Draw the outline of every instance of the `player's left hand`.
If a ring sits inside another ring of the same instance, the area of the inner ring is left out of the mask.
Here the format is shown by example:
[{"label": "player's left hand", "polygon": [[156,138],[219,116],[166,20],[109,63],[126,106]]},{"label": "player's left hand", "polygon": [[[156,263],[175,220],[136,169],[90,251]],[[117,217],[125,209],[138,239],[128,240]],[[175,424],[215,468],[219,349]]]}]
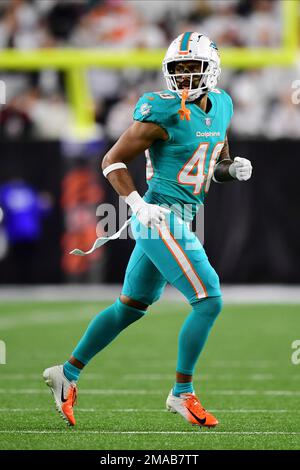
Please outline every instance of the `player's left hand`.
[{"label": "player's left hand", "polygon": [[239,180],[240,181],[245,181],[250,179],[252,174],[252,166],[250,160],[243,158],[239,157],[235,157],[233,163],[230,165],[229,170],[230,175],[234,178]]}]

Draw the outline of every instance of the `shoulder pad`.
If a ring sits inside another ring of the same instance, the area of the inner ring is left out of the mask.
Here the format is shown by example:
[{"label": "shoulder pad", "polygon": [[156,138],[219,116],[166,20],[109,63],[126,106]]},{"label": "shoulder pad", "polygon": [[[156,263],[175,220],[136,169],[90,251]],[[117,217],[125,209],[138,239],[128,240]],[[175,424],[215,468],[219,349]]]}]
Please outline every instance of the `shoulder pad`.
[{"label": "shoulder pad", "polygon": [[164,125],[170,122],[170,118],[175,114],[176,114],[180,106],[180,102],[176,94],[166,91],[161,92],[148,92],[141,96],[136,105],[133,116],[134,120],[145,122],[153,122],[164,127]]},{"label": "shoulder pad", "polygon": [[230,120],[233,114],[233,104],[232,100],[230,96],[225,90],[218,88],[210,91],[211,93],[215,93],[216,94],[215,97],[221,101],[226,109],[228,110],[230,118]]}]

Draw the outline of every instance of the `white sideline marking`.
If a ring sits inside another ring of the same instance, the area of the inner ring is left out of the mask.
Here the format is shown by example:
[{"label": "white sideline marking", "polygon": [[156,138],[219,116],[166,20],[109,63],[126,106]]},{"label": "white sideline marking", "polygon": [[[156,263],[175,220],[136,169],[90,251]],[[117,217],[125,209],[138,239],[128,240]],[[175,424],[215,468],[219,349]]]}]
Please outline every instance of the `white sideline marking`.
[{"label": "white sideline marking", "polygon": [[[247,367],[252,368],[259,368],[278,367],[280,364],[274,360],[247,360],[243,361],[239,360],[213,360],[207,363],[208,368],[209,367],[234,368],[242,368]],[[284,366],[286,363],[282,364],[280,365]]]},{"label": "white sideline marking", "polygon": [[70,434],[81,434],[110,435],[130,435],[134,434],[143,435],[148,435],[152,434],[157,435],[197,435],[197,439],[202,432],[202,436],[206,436],[217,435],[221,436],[230,435],[285,435],[289,436],[294,435],[300,435],[300,432],[268,431],[214,431],[208,430],[204,431],[199,429],[200,430],[190,431],[118,431],[100,431],[92,430],[88,431],[70,430],[63,431],[63,430],[17,430],[0,430],[0,434]]},{"label": "white sideline marking", "polygon": [[[120,379],[127,380],[149,380],[153,381],[168,380],[173,380],[175,375],[168,374],[170,375],[162,374],[149,374],[127,374],[120,377]],[[201,381],[206,380],[214,380],[212,381],[221,380],[230,380],[238,378],[241,378],[240,374],[238,375],[230,373],[222,374],[207,374],[203,373],[199,378]],[[242,377],[246,380],[255,381],[261,381],[279,379],[275,374],[246,374]],[[297,379],[300,380],[299,376],[297,376]]]},{"label": "white sideline marking", "polygon": [[[280,396],[300,396],[300,390],[291,391],[293,390],[248,390],[208,390],[202,393],[205,395],[247,395]],[[81,395],[105,395],[109,394],[124,395],[161,395],[167,392],[164,390],[145,390],[137,389],[139,390],[129,389],[84,389],[79,391]],[[45,389],[8,389],[0,388],[0,394],[47,394],[50,392]]]},{"label": "white sideline marking", "polygon": [[[168,374],[154,373],[144,374],[126,374],[118,378],[121,380],[144,380],[159,381],[164,380],[168,381],[170,380],[174,381],[174,374]],[[20,373],[16,374],[1,374],[1,379],[4,380],[40,380],[42,376],[41,374],[23,374]],[[207,380],[230,380],[238,378],[240,379],[242,376],[230,373],[218,374],[207,374],[205,373],[200,376],[200,381]],[[242,377],[248,381],[262,381],[278,379],[278,375],[272,374],[246,374]],[[100,380],[105,378],[105,374],[99,374],[87,373],[83,375],[85,380]],[[280,376],[281,379],[286,377],[287,379],[300,380],[299,376],[288,377],[283,375]]]},{"label": "white sideline marking", "polygon": [[49,314],[50,313],[44,313],[40,310],[36,310],[36,314],[34,309],[31,310],[30,314],[22,315],[18,315],[14,317],[1,315],[0,324],[0,330],[7,330],[13,328],[30,327],[39,325],[58,324],[62,324],[69,323],[71,319],[73,322],[90,320],[94,316],[93,312],[79,311],[74,307],[74,312],[63,312],[53,311]]},{"label": "white sideline marking", "polygon": [[[284,413],[300,413],[300,410],[276,409],[210,409],[209,412],[220,413],[269,413],[273,414]],[[153,413],[165,413],[168,411],[165,409],[142,409],[144,408],[136,409],[123,409],[95,408],[76,408],[78,412],[100,413],[107,412],[119,412],[129,413],[133,412],[142,413],[146,412]],[[0,408],[0,412],[14,412],[16,413],[21,412],[49,412],[48,408]]]},{"label": "white sideline marking", "polygon": [[[23,379],[30,380],[39,380],[39,382],[42,378],[42,372],[38,374],[36,373],[30,373],[26,374],[22,373],[11,373],[1,374],[0,377],[3,380],[25,380]],[[89,380],[99,380],[105,378],[105,374],[99,374],[85,373],[84,375],[84,379]],[[172,379],[174,379],[174,375],[173,374]]]}]

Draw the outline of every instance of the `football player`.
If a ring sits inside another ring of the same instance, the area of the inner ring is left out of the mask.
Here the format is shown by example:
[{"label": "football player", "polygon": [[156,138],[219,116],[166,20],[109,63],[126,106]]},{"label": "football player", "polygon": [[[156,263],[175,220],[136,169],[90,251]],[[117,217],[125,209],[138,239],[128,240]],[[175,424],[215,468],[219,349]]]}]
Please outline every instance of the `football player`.
[{"label": "football player", "polygon": [[[191,424],[210,427],[218,425],[218,420],[203,407],[193,388],[193,377],[195,366],[212,327],[222,307],[222,300],[218,275],[210,264],[203,247],[186,222],[192,220],[199,207],[203,203],[211,181],[224,182],[233,180],[246,181],[251,177],[252,167],[249,160],[237,157],[232,160],[229,153],[227,131],[233,112],[232,100],[226,92],[216,87],[220,72],[220,59],[217,47],[208,37],[197,32],[186,32],[177,37],[171,44],[163,61],[163,72],[168,89],[161,92],[147,92],[139,99],[134,112],[134,121],[105,156],[102,162],[103,173],[115,190],[132,209],[131,229],[137,241],[127,267],[122,293],[116,301],[93,319],[69,359],[62,365],[51,367],[44,371],[44,379],[51,389],[58,409],[70,425],[75,425],[73,409],[76,398],[78,378],[82,370],[95,355],[104,348],[123,330],[131,324],[144,316],[149,306],[158,300],[168,282],[184,294],[191,307],[191,311],[181,328],[178,340],[178,355],[175,382],[167,398],[166,405],[168,410],[179,414]],[[148,192],[142,197],[137,191],[126,165],[142,153],[146,151]]]}]

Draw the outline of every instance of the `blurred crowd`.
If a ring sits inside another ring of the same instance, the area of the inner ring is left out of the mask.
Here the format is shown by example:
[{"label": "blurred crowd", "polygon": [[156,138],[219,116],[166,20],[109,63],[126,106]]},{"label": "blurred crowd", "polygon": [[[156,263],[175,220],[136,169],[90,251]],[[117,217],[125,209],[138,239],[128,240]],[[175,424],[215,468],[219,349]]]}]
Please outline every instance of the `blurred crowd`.
[{"label": "blurred crowd", "polygon": [[[282,40],[282,2],[275,0],[190,0],[183,1],[165,0],[101,0],[0,0],[0,49],[13,48],[23,50],[66,47],[111,49],[114,55],[119,49],[142,48],[165,48],[182,31],[200,31],[209,36],[218,44],[222,55],[222,47],[279,47]],[[300,107],[292,103],[292,82],[300,75],[297,69],[283,69],[274,67],[260,70],[234,71],[224,68],[220,85],[232,95],[236,108],[231,130],[234,135],[250,137],[261,136],[267,138],[298,137],[300,125]],[[24,136],[55,139],[63,137],[71,115],[66,93],[63,73],[52,70],[24,73],[0,70],[0,79],[6,83],[6,107],[1,106],[0,121],[0,135],[13,138]],[[121,71],[93,69],[87,73],[95,105],[97,123],[103,134],[113,141],[131,122],[134,105],[140,94],[146,91],[166,89],[161,71],[146,72],[136,69],[126,69]]]}]

